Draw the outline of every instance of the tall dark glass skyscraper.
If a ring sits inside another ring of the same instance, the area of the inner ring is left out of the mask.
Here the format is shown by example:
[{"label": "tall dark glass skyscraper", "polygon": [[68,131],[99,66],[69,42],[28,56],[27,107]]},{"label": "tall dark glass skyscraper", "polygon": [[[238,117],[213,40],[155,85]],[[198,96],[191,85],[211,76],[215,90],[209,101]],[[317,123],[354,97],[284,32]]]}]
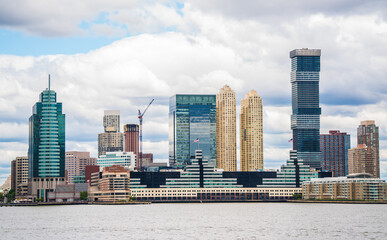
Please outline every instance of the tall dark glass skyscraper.
[{"label": "tall dark glass skyscraper", "polygon": [[[182,95],[178,94],[170,98],[169,123],[169,160],[170,166],[183,167],[191,163],[191,159],[195,159],[195,152],[198,148],[198,144],[203,153],[203,159],[207,160],[211,166],[216,166],[216,95]],[[199,143],[195,142],[199,138]]]},{"label": "tall dark glass skyscraper", "polygon": [[62,103],[57,103],[56,92],[50,89],[50,83],[49,88],[43,91],[40,95],[39,101],[33,107],[33,113],[29,120],[29,151],[28,149],[29,170],[28,174],[29,178],[44,177],[65,177],[65,116],[62,112]]},{"label": "tall dark glass skyscraper", "polygon": [[290,52],[291,64],[292,103],[291,128],[293,132],[293,150],[296,150],[298,159],[303,159],[304,164],[314,168],[321,168],[320,135],[320,121],[321,109],[319,105],[319,82],[321,49],[310,49],[304,48],[302,49],[297,49]]}]

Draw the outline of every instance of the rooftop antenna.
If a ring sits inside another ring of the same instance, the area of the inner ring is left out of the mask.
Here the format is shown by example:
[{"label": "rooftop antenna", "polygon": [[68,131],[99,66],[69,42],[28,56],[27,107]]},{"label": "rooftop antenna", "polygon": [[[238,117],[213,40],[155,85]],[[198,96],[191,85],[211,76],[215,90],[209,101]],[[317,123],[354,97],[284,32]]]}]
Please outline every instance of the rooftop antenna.
[{"label": "rooftop antenna", "polygon": [[50,73],[48,76],[48,82],[49,92],[50,90]]}]

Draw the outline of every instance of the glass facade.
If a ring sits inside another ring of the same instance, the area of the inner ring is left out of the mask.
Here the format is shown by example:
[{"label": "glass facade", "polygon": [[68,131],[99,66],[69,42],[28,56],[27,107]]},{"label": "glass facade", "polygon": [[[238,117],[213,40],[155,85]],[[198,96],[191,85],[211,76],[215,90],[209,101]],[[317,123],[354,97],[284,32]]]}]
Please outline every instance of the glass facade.
[{"label": "glass facade", "polygon": [[203,159],[201,150],[196,150],[196,157],[192,161],[191,165],[186,166],[186,171],[180,173],[180,178],[166,178],[166,185],[160,185],[161,188],[224,188],[237,188],[244,187],[241,185],[237,185],[237,178],[223,178],[223,172],[216,172],[214,166],[208,165],[208,161]]},{"label": "glass facade", "polygon": [[28,152],[29,156],[29,170],[28,174],[29,178],[36,177],[65,177],[65,116],[62,112],[62,103],[57,103],[55,91],[45,89],[40,95],[40,100],[33,107],[33,113],[29,120],[29,148]]},{"label": "glass facade", "polygon": [[98,157],[97,161],[97,165],[101,167],[101,168],[108,167],[115,165],[119,165],[121,166],[130,168],[134,170],[134,169],[136,165],[136,155],[132,152],[107,152],[106,155],[102,155]]},{"label": "glass facade", "polygon": [[298,153],[294,150],[290,150],[290,159],[288,160],[286,165],[281,166],[281,171],[277,172],[277,178],[263,178],[263,185],[257,187],[298,187],[302,186],[303,182],[308,181],[314,178],[318,178],[318,171],[311,171],[309,165],[304,165],[303,159],[298,159]]},{"label": "glass facade", "polygon": [[321,168],[320,135],[320,121],[321,109],[319,106],[319,88],[320,60],[321,50],[317,49],[297,49],[290,52],[291,64],[292,103],[291,127],[293,132],[293,150],[297,151],[299,159],[303,159],[303,162],[313,168]]},{"label": "glass facade", "polygon": [[[194,159],[195,155],[195,150],[200,149],[203,151],[203,158],[208,161],[211,166],[216,166],[216,95],[182,95],[178,94],[170,98],[169,125],[169,162],[171,166],[182,168],[191,163],[191,159]],[[195,139],[199,139],[199,143],[194,143]]]}]

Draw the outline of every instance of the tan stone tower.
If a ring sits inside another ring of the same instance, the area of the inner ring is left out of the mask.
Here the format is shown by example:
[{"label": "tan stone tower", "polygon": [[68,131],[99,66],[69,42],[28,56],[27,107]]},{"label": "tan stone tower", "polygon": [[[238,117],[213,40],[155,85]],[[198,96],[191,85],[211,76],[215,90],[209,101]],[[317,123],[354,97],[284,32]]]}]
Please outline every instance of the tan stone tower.
[{"label": "tan stone tower", "polygon": [[236,101],[235,92],[227,85],[225,85],[216,96],[216,105],[217,139],[217,168],[220,168],[226,171],[237,171],[237,157],[236,134]]},{"label": "tan stone tower", "polygon": [[358,128],[357,133],[357,138],[358,144],[357,148],[349,149],[348,154],[348,174],[359,173],[368,173],[373,175],[373,177],[378,178],[380,177],[380,171],[379,148],[379,127],[375,125],[375,120],[368,120],[366,121],[362,121]]},{"label": "tan stone tower", "polygon": [[252,90],[246,94],[244,100],[243,98],[241,103],[240,126],[240,171],[252,171],[256,170],[263,169],[263,124],[262,103],[262,99],[258,95],[256,91]]}]

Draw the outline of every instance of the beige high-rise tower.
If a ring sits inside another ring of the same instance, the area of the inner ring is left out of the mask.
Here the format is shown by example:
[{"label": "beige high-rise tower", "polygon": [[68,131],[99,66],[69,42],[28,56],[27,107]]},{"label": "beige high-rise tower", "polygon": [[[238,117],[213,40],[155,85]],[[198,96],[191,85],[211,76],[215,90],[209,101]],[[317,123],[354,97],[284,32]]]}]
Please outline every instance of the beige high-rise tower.
[{"label": "beige high-rise tower", "polygon": [[263,169],[263,124],[262,103],[262,99],[258,95],[256,91],[252,90],[246,94],[244,100],[243,98],[241,103],[240,126],[240,171],[253,171]]},{"label": "beige high-rise tower", "polygon": [[237,171],[237,157],[236,134],[236,101],[235,92],[227,85],[225,85],[216,96],[216,110],[217,142],[217,168],[220,168],[226,171]]}]

